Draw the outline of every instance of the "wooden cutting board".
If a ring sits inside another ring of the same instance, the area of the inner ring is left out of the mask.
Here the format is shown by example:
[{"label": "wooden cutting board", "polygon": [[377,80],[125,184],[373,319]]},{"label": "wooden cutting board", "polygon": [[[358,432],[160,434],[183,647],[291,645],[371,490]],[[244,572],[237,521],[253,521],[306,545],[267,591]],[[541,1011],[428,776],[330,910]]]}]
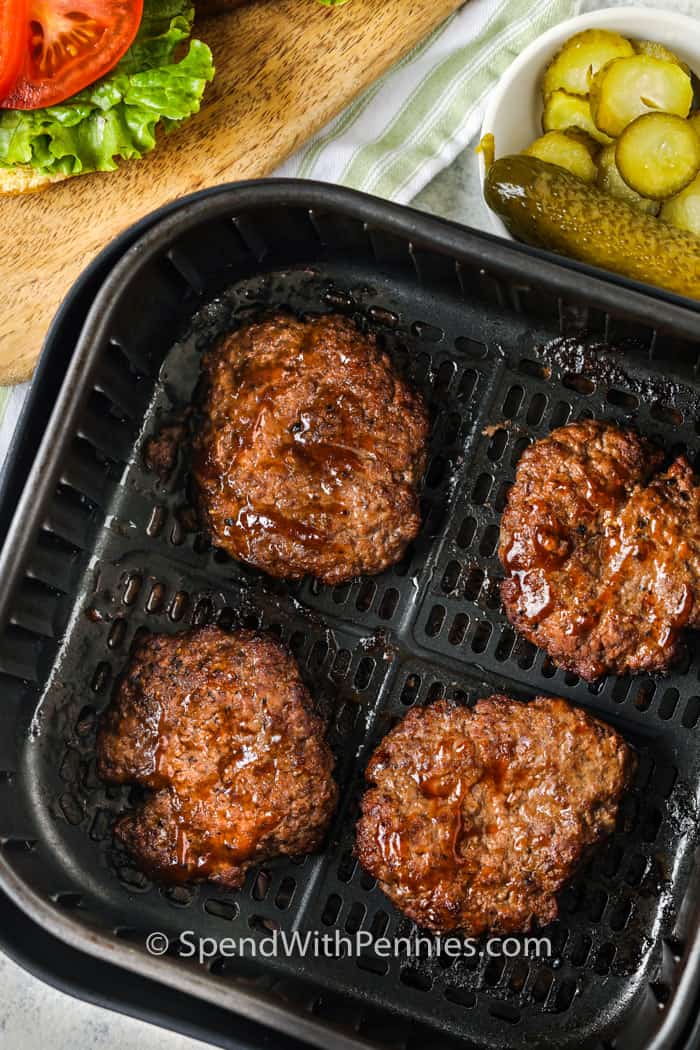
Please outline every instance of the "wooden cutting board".
[{"label": "wooden cutting board", "polygon": [[154,152],[140,161],[123,164],[118,172],[79,177],[27,196],[0,199],[3,253],[0,268],[0,384],[23,382],[31,375],[51,318],[80,272],[119,232],[157,207],[200,188],[235,180],[265,176],[463,2],[459,0],[352,0],[345,6],[327,8],[311,0],[257,0],[236,10],[200,21],[195,32],[211,46],[218,72],[199,114],[177,131],[162,139]]}]

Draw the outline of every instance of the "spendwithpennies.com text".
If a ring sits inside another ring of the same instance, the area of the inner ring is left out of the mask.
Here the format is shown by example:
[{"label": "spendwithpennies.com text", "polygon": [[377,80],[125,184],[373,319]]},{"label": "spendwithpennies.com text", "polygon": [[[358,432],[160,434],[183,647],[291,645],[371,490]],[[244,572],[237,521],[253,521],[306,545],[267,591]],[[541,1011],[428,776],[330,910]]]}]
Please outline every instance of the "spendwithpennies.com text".
[{"label": "spendwithpennies.com text", "polygon": [[379,958],[406,957],[415,959],[439,956],[454,958],[473,958],[477,956],[547,958],[552,955],[552,945],[548,938],[535,936],[513,937],[493,937],[483,940],[452,935],[417,935],[402,937],[374,937],[371,932],[361,930],[352,935],[336,931],[331,933],[272,931],[263,937],[199,937],[194,930],[184,930],[174,939],[157,930],[146,937],[146,948],[151,955],[163,956],[171,949],[182,958],[195,958],[204,965],[214,958],[245,957],[249,958],[304,957],[346,958],[372,954]]}]

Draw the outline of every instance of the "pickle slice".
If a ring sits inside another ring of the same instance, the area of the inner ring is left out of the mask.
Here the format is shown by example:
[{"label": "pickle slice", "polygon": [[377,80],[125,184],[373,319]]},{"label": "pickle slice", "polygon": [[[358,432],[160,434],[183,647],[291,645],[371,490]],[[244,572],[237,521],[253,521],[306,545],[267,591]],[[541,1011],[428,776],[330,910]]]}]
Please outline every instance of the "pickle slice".
[{"label": "pickle slice", "polygon": [[657,216],[660,206],[659,202],[643,197],[631,188],[620,175],[615,160],[615,143],[602,149],[597,159],[598,172],[597,181],[598,188],[614,197],[625,201],[642,212]]},{"label": "pickle slice", "polygon": [[660,218],[666,222],[678,228],[700,236],[700,174],[684,189],[680,193],[664,203],[661,209]]},{"label": "pickle slice", "polygon": [[565,131],[576,128],[586,133],[602,145],[610,144],[613,140],[598,129],[593,121],[588,99],[582,96],[569,94],[563,90],[559,89],[550,94],[545,103],[542,121],[544,132]]},{"label": "pickle slice", "polygon": [[647,40],[632,40],[635,51],[640,54],[645,54],[663,60],[671,62],[677,65],[687,73],[690,74],[690,70],[687,64],[680,59],[675,53],[658,42]]},{"label": "pickle slice", "polygon": [[534,157],[567,170],[585,182],[594,182],[597,172],[590,148],[583,139],[561,131],[553,131],[547,133],[534,141],[522,154]]},{"label": "pickle slice", "polygon": [[619,136],[628,124],[643,114],[656,111],[687,117],[693,100],[693,90],[690,76],[675,64],[652,56],[640,54],[632,57],[613,60],[600,70],[592,81],[590,95],[591,112],[596,126],[602,131],[614,137]]},{"label": "pickle slice", "polygon": [[590,81],[600,68],[613,59],[634,55],[633,46],[628,40],[616,33],[605,30],[589,29],[575,35],[568,40],[554,58],[545,72],[542,85],[543,94],[545,99],[555,90],[561,89],[570,94],[587,95],[589,91]]},{"label": "pickle slice", "polygon": [[615,157],[617,167],[624,181],[634,190],[644,196],[658,200],[663,200],[678,193],[693,180],[700,170],[700,139],[691,124],[681,117],[665,113],[649,113],[637,118],[622,133],[616,144]]}]

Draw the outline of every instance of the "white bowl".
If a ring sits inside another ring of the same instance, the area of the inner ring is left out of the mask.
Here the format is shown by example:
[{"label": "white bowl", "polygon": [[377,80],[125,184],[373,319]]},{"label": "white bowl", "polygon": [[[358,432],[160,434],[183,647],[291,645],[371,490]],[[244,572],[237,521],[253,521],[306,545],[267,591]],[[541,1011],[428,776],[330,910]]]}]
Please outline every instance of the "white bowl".
[{"label": "white bowl", "polygon": [[[542,133],[541,120],[543,108],[540,90],[541,78],[548,64],[569,37],[585,29],[594,28],[612,29],[629,38],[653,40],[667,46],[700,75],[700,20],[668,10],[627,6],[598,10],[564,21],[543,34],[529,45],[508,68],[490,94],[482,128],[482,135],[493,133],[497,157],[520,152]],[[501,219],[486,206],[494,231],[505,238],[512,239]],[[485,173],[484,157],[478,154],[482,187]]]}]

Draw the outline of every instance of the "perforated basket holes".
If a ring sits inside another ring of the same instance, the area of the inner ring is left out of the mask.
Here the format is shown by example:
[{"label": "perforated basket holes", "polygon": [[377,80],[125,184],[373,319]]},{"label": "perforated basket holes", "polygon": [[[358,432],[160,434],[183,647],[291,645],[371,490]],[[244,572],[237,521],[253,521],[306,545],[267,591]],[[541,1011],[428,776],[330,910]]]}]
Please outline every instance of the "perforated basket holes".
[{"label": "perforated basket holes", "polygon": [[[693,450],[695,419],[659,398],[651,403],[623,388],[605,383],[593,379],[595,358],[589,355],[587,376],[569,371],[569,358],[559,365],[539,359],[536,346],[500,376],[489,411],[489,423],[475,438],[473,454],[464,483],[459,485],[454,509],[438,559],[429,593],[424,596],[415,629],[416,641],[427,650],[518,679],[525,675],[533,691],[547,691],[607,710],[620,706],[665,722],[678,723],[690,728],[697,723],[694,682],[700,672],[697,646],[690,644],[685,658],[663,682],[609,677],[594,683],[581,682],[574,674],[557,669],[546,654],[517,634],[504,617],[499,593],[503,572],[497,554],[501,517],[520,457],[529,444],[548,435],[553,429],[579,418],[597,418],[631,426],[660,443],[671,457]],[[628,373],[641,388],[648,374],[633,360],[624,362]]]}]

